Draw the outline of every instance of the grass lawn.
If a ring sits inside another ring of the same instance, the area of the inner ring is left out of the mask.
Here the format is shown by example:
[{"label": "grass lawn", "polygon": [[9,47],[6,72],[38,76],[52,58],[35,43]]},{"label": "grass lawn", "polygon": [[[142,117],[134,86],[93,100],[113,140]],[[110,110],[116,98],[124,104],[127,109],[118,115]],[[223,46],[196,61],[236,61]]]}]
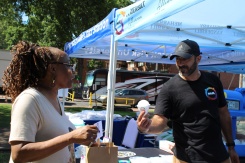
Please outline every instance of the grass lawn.
[{"label": "grass lawn", "polygon": [[4,152],[0,151],[0,162],[3,163],[8,163],[9,161],[10,156],[10,152],[8,152],[2,151]]},{"label": "grass lawn", "polygon": [[[5,128],[10,128],[10,120],[11,108],[11,104],[0,104],[0,128],[1,130]],[[0,150],[0,162],[3,163],[7,163],[9,161],[10,155],[10,151],[4,151]]]},{"label": "grass lawn", "polygon": [[0,104],[0,128],[10,128],[10,122],[11,108],[11,104]]}]

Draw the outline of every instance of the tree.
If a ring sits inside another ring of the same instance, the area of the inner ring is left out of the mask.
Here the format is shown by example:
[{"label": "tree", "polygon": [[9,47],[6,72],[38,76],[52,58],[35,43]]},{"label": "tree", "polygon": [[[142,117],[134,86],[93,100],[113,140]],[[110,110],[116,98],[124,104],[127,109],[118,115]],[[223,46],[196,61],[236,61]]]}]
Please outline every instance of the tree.
[{"label": "tree", "polygon": [[100,60],[91,59],[90,61],[89,59],[88,65],[88,69],[91,70],[101,68],[103,67],[103,62]]},{"label": "tree", "polygon": [[[33,42],[38,43],[41,45],[52,46],[58,47],[63,49],[65,43],[72,40],[78,36],[83,31],[91,27],[97,23],[105,17],[114,7],[119,8],[129,5],[131,2],[128,0],[85,0],[81,1],[73,0],[53,0],[55,1],[45,0],[1,0],[0,5],[0,16],[1,24],[4,24],[0,28],[0,36],[3,36],[4,40],[1,44],[7,46],[4,48],[8,48],[15,44],[22,39]],[[28,22],[22,22],[22,14],[24,13],[29,17]]]},{"label": "tree", "polygon": [[0,49],[8,49],[14,44],[15,40],[19,40],[22,39],[24,28],[24,24],[22,24],[21,14],[20,14],[18,10],[15,10],[12,4],[6,3],[6,0],[1,0],[3,1],[0,1],[0,39],[1,37],[0,44]]},{"label": "tree", "polygon": [[[80,35],[84,31],[88,29],[103,19],[114,8],[119,8],[127,6],[132,3],[130,0],[83,0],[81,1],[73,0],[2,0],[0,2],[0,37],[2,38],[0,41],[0,48],[5,49],[9,49],[20,40],[25,40],[36,43],[43,46],[53,46],[58,48],[63,49],[65,43],[71,41]],[[71,63],[78,63],[77,68],[78,74],[82,75],[82,59],[72,59]],[[22,19],[22,15],[24,14],[28,16],[28,21],[23,23]]]}]

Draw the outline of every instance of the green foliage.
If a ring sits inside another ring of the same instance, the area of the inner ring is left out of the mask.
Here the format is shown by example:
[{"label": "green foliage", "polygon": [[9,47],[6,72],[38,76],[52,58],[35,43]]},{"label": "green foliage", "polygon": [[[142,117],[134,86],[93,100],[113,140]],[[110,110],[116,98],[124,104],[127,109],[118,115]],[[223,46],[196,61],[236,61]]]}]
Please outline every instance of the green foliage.
[{"label": "green foliage", "polygon": [[15,10],[12,4],[8,3],[7,0],[3,0],[1,1],[0,2],[0,34],[1,38],[0,43],[0,49],[10,49],[11,46],[17,42],[17,40],[18,40],[22,39],[24,26],[22,23],[21,14],[20,15],[19,11]]},{"label": "green foliage", "polygon": [[[0,0],[0,49],[4,49],[8,50],[20,40],[25,40],[30,42],[37,43],[42,46],[54,46],[63,49],[66,42],[70,42],[77,37],[84,31],[90,28],[106,17],[113,8],[121,8],[129,5],[133,2],[129,0],[84,0],[80,1],[74,0],[56,0],[52,1],[48,0]],[[82,67],[82,59],[71,59],[71,63],[77,63],[76,70],[77,74],[81,76],[83,68]],[[28,20],[25,22],[22,21],[22,15],[24,14],[28,16]],[[98,66],[102,66],[99,62]],[[93,64],[90,69],[93,69]]]},{"label": "green foliage", "polygon": [[88,69],[91,70],[101,68],[103,67],[103,62],[100,60],[91,59],[88,63]]},{"label": "green foliage", "polygon": [[[2,39],[0,41],[0,48],[5,49],[9,49],[12,45],[16,44],[20,40],[25,40],[47,46],[54,46],[63,49],[65,43],[70,41],[79,36],[81,32],[91,27],[97,23],[101,20],[114,8],[120,8],[129,5],[131,2],[128,0],[85,0],[81,1],[73,0],[54,0],[56,1],[44,0],[39,1],[37,0],[1,0],[0,5],[0,35]],[[28,22],[22,22],[22,16],[24,12],[28,17]]]}]

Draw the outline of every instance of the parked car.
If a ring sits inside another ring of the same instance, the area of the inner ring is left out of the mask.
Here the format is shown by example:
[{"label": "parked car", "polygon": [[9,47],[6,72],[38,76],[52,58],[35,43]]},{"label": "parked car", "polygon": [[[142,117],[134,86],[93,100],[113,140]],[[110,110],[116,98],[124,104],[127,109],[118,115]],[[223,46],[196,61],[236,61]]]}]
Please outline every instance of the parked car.
[{"label": "parked car", "polygon": [[[124,88],[120,89],[116,89],[115,91],[115,95],[114,102],[116,104],[123,104],[127,105],[136,106],[140,100],[148,100],[148,93],[144,90],[132,88]],[[107,95],[99,95],[97,99],[97,101],[102,103],[102,105],[106,105],[107,101]]]}]

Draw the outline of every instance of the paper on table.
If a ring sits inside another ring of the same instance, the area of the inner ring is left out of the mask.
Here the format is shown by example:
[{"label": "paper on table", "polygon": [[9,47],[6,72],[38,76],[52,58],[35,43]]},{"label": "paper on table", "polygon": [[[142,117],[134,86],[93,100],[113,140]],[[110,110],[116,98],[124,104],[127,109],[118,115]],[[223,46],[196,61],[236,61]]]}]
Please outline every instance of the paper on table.
[{"label": "paper on table", "polygon": [[97,134],[96,140],[101,139],[99,138],[103,136],[103,132],[102,121],[99,121],[94,124],[95,125],[96,125],[99,131]]},{"label": "paper on table", "polygon": [[173,149],[175,145],[175,143],[167,140],[160,140],[159,143],[159,149],[163,150],[171,154],[173,154],[172,148]]},{"label": "paper on table", "polygon": [[144,157],[140,156],[132,156],[134,157],[129,157],[130,162],[133,163],[151,163],[149,158]]},{"label": "paper on table", "polygon": [[164,163],[172,163],[173,159],[173,155],[160,155],[160,156],[164,161]]}]

